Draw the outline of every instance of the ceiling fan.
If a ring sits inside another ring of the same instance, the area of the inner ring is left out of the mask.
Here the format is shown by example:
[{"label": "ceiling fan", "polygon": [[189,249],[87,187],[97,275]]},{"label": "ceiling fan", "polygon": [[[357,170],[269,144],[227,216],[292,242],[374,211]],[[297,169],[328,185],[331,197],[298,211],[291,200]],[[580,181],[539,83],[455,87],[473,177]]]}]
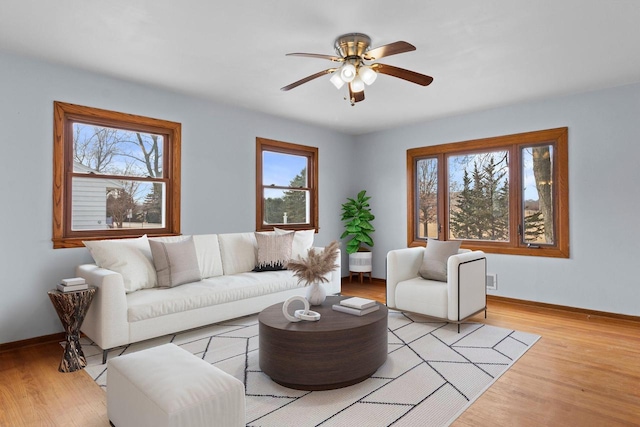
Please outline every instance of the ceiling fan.
[{"label": "ceiling fan", "polygon": [[369,36],[361,33],[350,33],[339,36],[334,42],[334,46],[337,56],[307,53],[289,53],[285,56],[298,56],[324,59],[343,64],[338,67],[324,70],[304,78],[281,88],[282,91],[287,91],[324,75],[333,74],[330,80],[338,90],[345,84],[348,84],[349,96],[348,100],[352,106],[365,99],[364,92],[365,85],[371,85],[376,79],[378,74],[385,74],[424,86],[428,85],[433,81],[432,77],[402,68],[384,64],[372,62],[384,57],[416,50],[415,46],[402,40],[375,48],[370,49],[371,40]]}]

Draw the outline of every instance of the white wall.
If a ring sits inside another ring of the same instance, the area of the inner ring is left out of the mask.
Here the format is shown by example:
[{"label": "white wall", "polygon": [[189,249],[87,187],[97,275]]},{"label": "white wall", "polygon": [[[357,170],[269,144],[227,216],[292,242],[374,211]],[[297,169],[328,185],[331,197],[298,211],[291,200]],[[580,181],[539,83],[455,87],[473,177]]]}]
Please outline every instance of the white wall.
[{"label": "white wall", "polygon": [[630,315],[640,315],[640,281],[639,266],[640,217],[640,84],[632,85],[432,121],[388,131],[358,136],[355,144],[362,163],[368,165],[358,173],[359,185],[370,193],[375,222],[374,277],[385,277],[385,256],[389,250],[407,246],[406,199],[406,150],[410,148],[566,126],[569,130],[569,149],[570,259],[547,259],[540,257],[488,255],[488,270],[498,274],[498,290],[491,293],[507,297]]},{"label": "white wall", "polygon": [[353,137],[331,131],[161,90],[116,80],[85,72],[0,53],[0,114],[3,130],[0,145],[0,222],[2,229],[0,242],[0,344],[60,332],[62,328],[46,293],[62,278],[74,276],[75,265],[92,261],[86,248],[52,250],[52,194],[53,100],[61,101],[163,119],[182,123],[182,230],[183,234],[255,231],[255,136],[319,147],[319,202],[320,230],[315,242],[324,246],[343,232],[339,218],[340,206],[349,193],[342,183],[348,180],[349,155]]},{"label": "white wall", "polygon": [[[416,147],[564,126],[569,126],[571,259],[489,255],[489,271],[499,274],[496,295],[640,316],[640,277],[634,269],[638,262],[640,195],[637,185],[640,180],[640,84],[443,119],[374,134],[353,137],[224,105],[15,56],[0,53],[0,115],[3,129],[0,156],[0,273],[0,344],[60,332],[61,326],[46,294],[61,278],[73,276],[75,265],[91,261],[86,249],[51,249],[52,193],[52,105],[55,100],[182,122],[182,232],[186,234],[247,231],[255,229],[255,136],[320,147],[320,231],[315,241],[322,246],[341,235],[340,205],[363,188],[373,197],[371,202],[375,219],[374,277],[385,277],[385,257],[387,250],[406,246],[406,149]],[[347,274],[346,255],[343,255],[343,274]]]}]

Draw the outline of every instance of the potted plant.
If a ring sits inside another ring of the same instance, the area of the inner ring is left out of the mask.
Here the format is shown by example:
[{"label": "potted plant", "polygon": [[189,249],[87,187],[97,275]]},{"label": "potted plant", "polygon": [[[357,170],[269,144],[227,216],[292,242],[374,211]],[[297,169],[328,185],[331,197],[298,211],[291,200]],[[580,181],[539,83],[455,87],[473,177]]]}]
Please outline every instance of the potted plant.
[{"label": "potted plant", "polygon": [[371,223],[375,218],[371,211],[368,201],[372,198],[366,195],[366,190],[363,190],[358,193],[356,199],[348,198],[348,201],[342,205],[342,220],[344,223],[345,229],[340,239],[351,236],[346,245],[346,251],[349,255],[349,272],[363,273],[372,271],[372,265],[371,261],[372,257],[371,250],[365,246],[373,247],[374,243],[370,233],[374,232],[375,230]]}]

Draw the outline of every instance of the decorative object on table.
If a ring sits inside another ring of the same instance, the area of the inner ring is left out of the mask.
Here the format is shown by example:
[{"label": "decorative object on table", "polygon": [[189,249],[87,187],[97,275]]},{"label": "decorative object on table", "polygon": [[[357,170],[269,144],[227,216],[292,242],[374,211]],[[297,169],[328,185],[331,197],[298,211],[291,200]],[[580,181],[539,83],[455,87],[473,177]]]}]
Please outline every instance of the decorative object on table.
[{"label": "decorative object on table", "polygon": [[[314,311],[310,311],[309,308],[310,308],[309,301],[305,298],[301,296],[292,296],[283,303],[282,310],[284,317],[290,322],[298,322],[302,320],[309,321],[316,321],[320,319],[320,314]],[[290,304],[295,301],[301,301],[304,305],[304,309],[295,310],[293,315],[290,314],[288,308]]]},{"label": "decorative object on table", "polygon": [[88,288],[88,285],[83,277],[79,277],[63,279],[60,281],[62,282],[57,285],[57,289],[62,292],[69,292],[74,291],[83,290]]},{"label": "decorative object on table", "polygon": [[371,211],[368,201],[372,198],[366,195],[366,190],[362,190],[357,195],[355,199],[349,197],[347,202],[342,205],[342,213],[341,220],[344,222],[345,230],[341,236],[341,239],[351,236],[346,245],[346,250],[349,255],[349,277],[351,278],[353,273],[358,274],[360,282],[362,282],[364,273],[369,273],[369,280],[371,280],[372,262],[372,251],[365,246],[373,247],[374,243],[370,233],[374,232],[375,230],[371,223],[375,218]]},{"label": "decorative object on table", "polygon": [[56,311],[65,331],[65,339],[66,343],[62,359],[58,369],[59,372],[73,372],[86,367],[86,360],[79,341],[80,328],[97,289],[94,287],[90,287],[83,290],[68,292],[61,292],[57,290],[52,290],[47,293]]},{"label": "decorative object on table", "polygon": [[322,251],[318,251],[314,248],[309,249],[307,257],[289,261],[288,267],[298,279],[298,283],[303,283],[310,288],[307,291],[307,299],[311,306],[322,304],[326,297],[326,292],[321,284],[331,281],[327,276],[337,266],[336,262],[338,255],[339,242],[333,241]]},{"label": "decorative object on table", "polygon": [[376,301],[374,300],[358,297],[352,297],[340,301],[340,305],[360,310],[368,308],[376,305]]},{"label": "decorative object on table", "polygon": [[335,304],[332,306],[333,310],[357,316],[361,316],[377,311],[380,307],[376,304],[367,308],[361,309],[354,308],[350,307],[340,304]]}]

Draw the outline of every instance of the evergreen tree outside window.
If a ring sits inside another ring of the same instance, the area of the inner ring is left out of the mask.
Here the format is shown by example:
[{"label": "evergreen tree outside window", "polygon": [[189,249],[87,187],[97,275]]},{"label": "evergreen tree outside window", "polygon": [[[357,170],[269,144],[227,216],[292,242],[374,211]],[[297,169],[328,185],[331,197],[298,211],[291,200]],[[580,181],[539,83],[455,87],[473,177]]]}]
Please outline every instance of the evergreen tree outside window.
[{"label": "evergreen tree outside window", "polygon": [[318,219],[317,210],[317,148],[260,138],[256,138],[256,230],[261,231],[271,230],[275,227],[287,229],[306,229],[313,228],[317,230]]},{"label": "evergreen tree outside window", "polygon": [[411,149],[407,151],[408,176],[411,180],[408,198],[408,242],[409,246],[424,245],[427,237],[443,240],[463,240],[463,247],[497,253],[542,256],[569,257],[568,168],[567,127],[542,131]]}]

